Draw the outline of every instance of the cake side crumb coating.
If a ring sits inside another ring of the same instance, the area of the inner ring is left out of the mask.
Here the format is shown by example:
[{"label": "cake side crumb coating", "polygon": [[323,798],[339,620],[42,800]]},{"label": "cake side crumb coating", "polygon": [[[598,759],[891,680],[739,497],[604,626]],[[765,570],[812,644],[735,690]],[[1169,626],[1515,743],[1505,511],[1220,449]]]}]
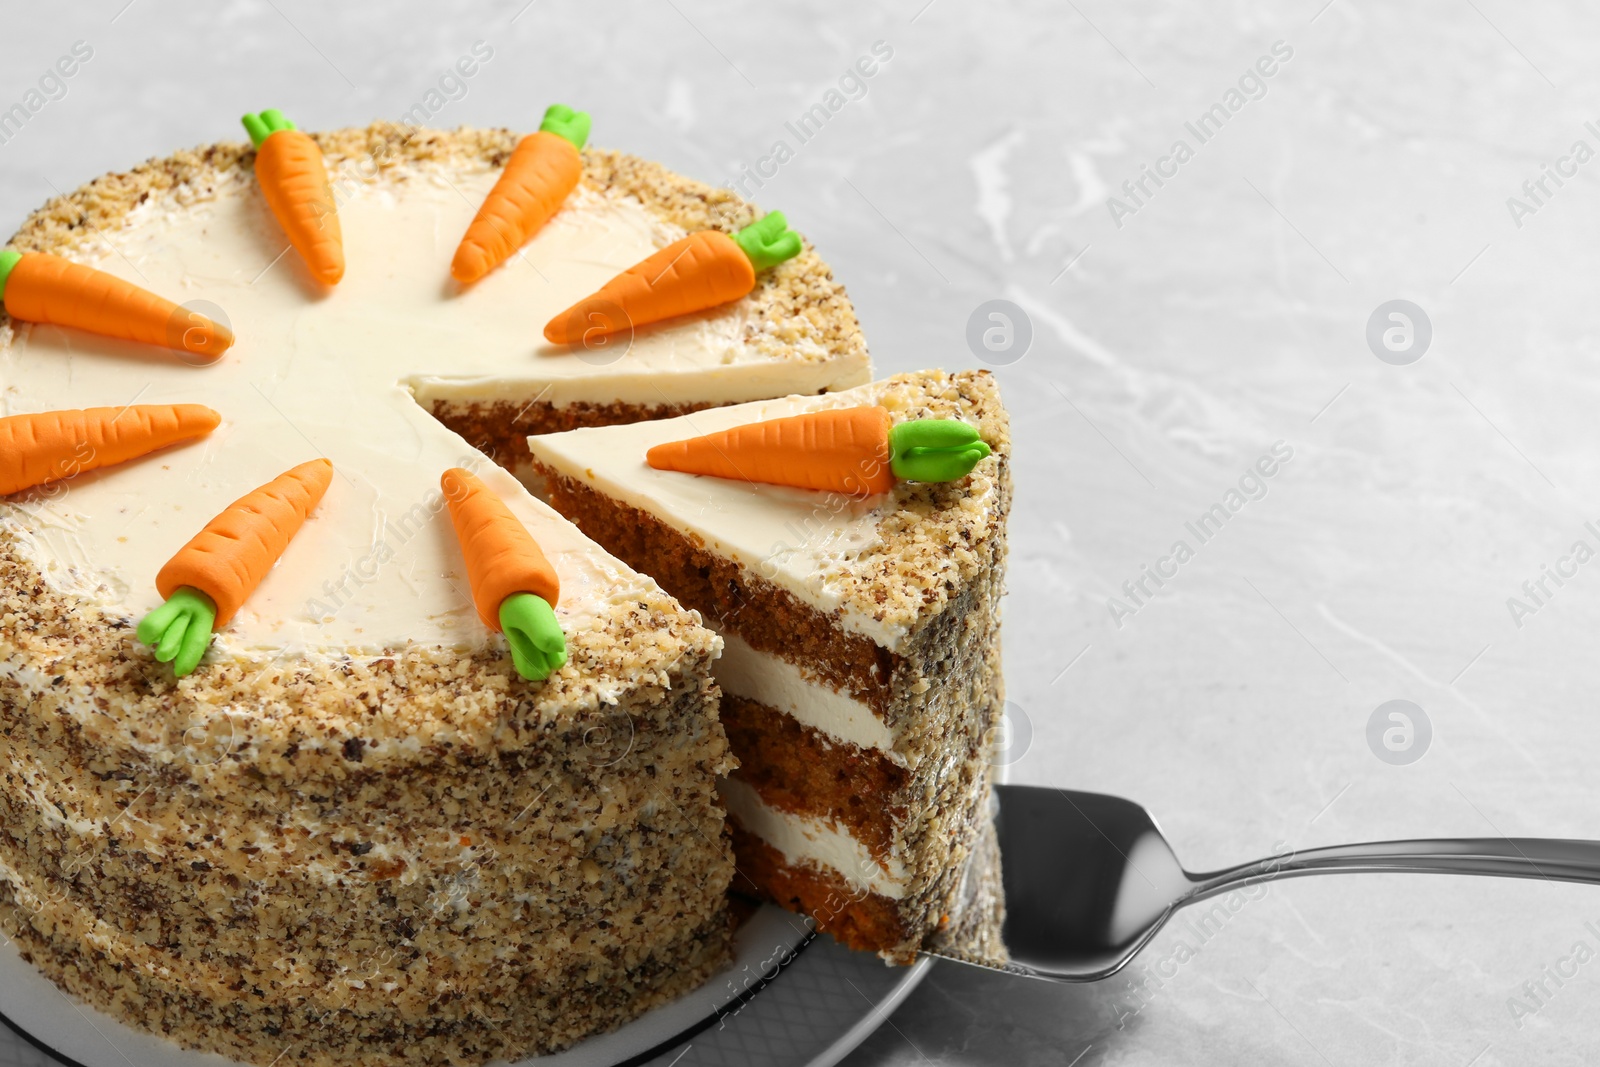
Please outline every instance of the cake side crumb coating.
[{"label": "cake side crumb coating", "polygon": [[617,605],[599,625],[571,636],[569,663],[544,686],[523,684],[501,652],[435,657],[413,649],[366,661],[213,662],[179,683],[133,639],[131,620],[89,612],[52,590],[0,529],[0,925],[47,975],[95,1005],[190,1045],[265,1064],[286,1051],[300,1063],[477,1061],[559,1048],[689,989],[726,961],[730,947],[725,892],[733,873],[713,778],[732,767],[708,675],[717,640],[663,594]]}]

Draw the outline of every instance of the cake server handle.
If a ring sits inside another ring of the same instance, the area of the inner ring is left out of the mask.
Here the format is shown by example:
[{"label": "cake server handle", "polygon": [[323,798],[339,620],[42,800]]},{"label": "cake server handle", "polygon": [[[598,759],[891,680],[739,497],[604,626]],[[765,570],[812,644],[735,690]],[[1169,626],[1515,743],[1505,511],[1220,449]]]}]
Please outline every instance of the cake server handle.
[{"label": "cake server handle", "polygon": [[1362,873],[1403,872],[1495,876],[1600,884],[1600,840],[1529,838],[1450,838],[1387,841],[1324,847],[1293,852],[1205,874],[1190,875],[1196,884],[1184,903],[1281,877],[1333,872]]}]

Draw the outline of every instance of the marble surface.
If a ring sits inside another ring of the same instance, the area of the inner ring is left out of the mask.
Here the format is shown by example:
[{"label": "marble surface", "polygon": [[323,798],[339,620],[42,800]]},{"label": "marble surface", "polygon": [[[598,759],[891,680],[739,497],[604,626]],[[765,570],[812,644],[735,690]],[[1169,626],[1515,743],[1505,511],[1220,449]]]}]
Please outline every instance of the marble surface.
[{"label": "marble surface", "polygon": [[[0,109],[10,108],[80,39],[94,55],[0,150],[0,227],[8,230],[54,192],[175,147],[238,136],[237,115],[274,104],[319,127],[405,114],[480,40],[494,56],[438,106],[433,124],[531,125],[546,101],[561,98],[595,112],[595,137],[718,183],[766,170],[752,193],[812,236],[851,291],[881,370],[994,365],[1014,416],[1018,483],[1006,643],[1016,780],[1125,794],[1150,806],[1191,868],[1219,866],[1279,849],[1395,835],[1548,835],[1598,838],[1600,566],[1570,556],[1575,541],[1599,550],[1598,357],[1591,291],[1600,272],[1600,79],[1589,53],[1600,19],[1589,6],[1478,0],[1156,3],[800,4],[754,14],[730,4],[406,3],[358,11],[300,0],[183,6],[152,0],[10,10],[0,42]],[[1169,928],[1130,975],[1093,987],[1049,987],[942,965],[849,1064],[1581,1064],[1600,1043],[1600,891],[1541,882],[1363,876],[1281,882],[1206,932]],[[1432,725],[1425,754],[1408,764],[1367,738],[1373,711],[1389,700],[1412,701]],[[1397,298],[1414,302],[1432,325],[1429,346],[1378,358],[1366,335],[1373,311]],[[881,40],[891,52],[803,142],[789,128]],[[968,345],[969,318],[988,300],[1009,300],[1026,352]],[[1122,591],[1182,539],[1194,553],[1141,604]],[[1184,526],[1217,503],[1239,505],[1204,544]],[[1278,441],[1293,457],[1227,496]],[[1203,142],[1187,126],[1220,102],[1224,108]],[[1547,565],[1570,575],[1529,597]],[[1170,176],[1125,195],[1147,166]]]}]

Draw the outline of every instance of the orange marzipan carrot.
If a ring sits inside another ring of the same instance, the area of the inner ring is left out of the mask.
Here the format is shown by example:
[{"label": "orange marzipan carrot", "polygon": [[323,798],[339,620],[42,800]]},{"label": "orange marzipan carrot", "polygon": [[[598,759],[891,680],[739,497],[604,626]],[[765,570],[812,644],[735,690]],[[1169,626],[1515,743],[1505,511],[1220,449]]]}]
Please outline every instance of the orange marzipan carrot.
[{"label": "orange marzipan carrot", "polygon": [[582,166],[579,150],[568,140],[558,134],[542,130],[521,139],[504,170],[477,213],[457,249],[451,265],[452,276],[462,285],[474,283],[506,260],[538,232],[555,215],[581,178]]},{"label": "orange marzipan carrot", "polygon": [[698,231],[666,246],[609,281],[597,291],[550,320],[543,333],[552,344],[574,345],[587,337],[612,333],[711,308],[749,294],[756,284],[756,271],[748,255],[731,237],[717,230]]},{"label": "orange marzipan carrot", "polygon": [[5,280],[3,297],[6,313],[21,321],[59,325],[130,341],[153,344],[187,352],[210,361],[221,356],[233,343],[233,334],[225,327],[113,275],[46,253],[25,252]]},{"label": "orange marzipan carrot", "polygon": [[481,620],[494,632],[502,629],[498,611],[506,598],[517,593],[533,593],[555,607],[559,596],[559,579],[532,535],[494,492],[475,476],[462,468],[452,468],[443,473],[441,482],[468,571],[474,603]]},{"label": "orange marzipan carrot", "polygon": [[278,129],[260,143],[254,169],[263,195],[289,240],[318,282],[332,287],[344,277],[345,265],[342,232],[321,149],[310,136],[296,129]]},{"label": "orange marzipan carrot", "polygon": [[295,467],[238,499],[209,523],[167,562],[157,575],[156,585],[163,598],[169,598],[182,586],[195,588],[209,596],[217,606],[216,629],[228,623],[276,562],[331,484],[333,468],[329,459],[317,459]]},{"label": "orange marzipan carrot", "polygon": [[119,464],[183,440],[206,435],[220,423],[220,415],[206,406],[191,404],[166,404],[51,411],[0,418],[0,496],[66,478],[81,472]]},{"label": "orange marzipan carrot", "polygon": [[874,405],[812,412],[749,424],[700,437],[659,445],[648,450],[646,460],[651,468],[754,482],[838,492],[858,496],[893,490],[897,480],[892,470],[889,437],[892,420],[888,410]]}]

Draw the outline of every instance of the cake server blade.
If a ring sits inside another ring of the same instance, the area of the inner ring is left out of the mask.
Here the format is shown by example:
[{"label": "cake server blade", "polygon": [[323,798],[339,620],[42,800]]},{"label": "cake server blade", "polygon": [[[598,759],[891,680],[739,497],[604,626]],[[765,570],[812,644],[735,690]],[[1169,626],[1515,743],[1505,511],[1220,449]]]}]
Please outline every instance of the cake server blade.
[{"label": "cake server blade", "polygon": [[1113,976],[1134,958],[1177,910],[1208,898],[1282,878],[1325,873],[1426,873],[1498,876],[1600,884],[1600,840],[1531,838],[1462,838],[1383,841],[1280,852],[1270,857],[1207,873],[1185,871],[1154,819],[1141,805],[1117,796],[1049,788],[999,784],[996,823],[1005,910],[1000,951],[990,942],[977,951],[969,945],[941,945],[927,954],[1023,976],[1059,982],[1090,982]]}]

